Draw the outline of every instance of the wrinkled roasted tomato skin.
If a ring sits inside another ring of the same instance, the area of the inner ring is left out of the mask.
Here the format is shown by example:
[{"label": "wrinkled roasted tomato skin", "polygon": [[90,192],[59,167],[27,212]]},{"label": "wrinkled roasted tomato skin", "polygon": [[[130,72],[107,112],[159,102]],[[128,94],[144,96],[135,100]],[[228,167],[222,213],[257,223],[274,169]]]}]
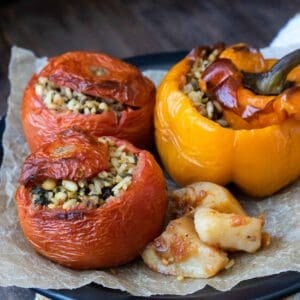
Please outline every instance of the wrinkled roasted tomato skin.
[{"label": "wrinkled roasted tomato skin", "polygon": [[109,166],[108,157],[108,145],[99,143],[96,139],[81,132],[68,129],[56,135],[55,141],[50,143],[42,144],[38,150],[28,156],[23,165],[19,182],[26,184],[32,182],[39,183],[48,178],[57,179],[62,179],[67,178],[74,181],[77,181],[84,178],[96,176],[100,171],[107,170]]},{"label": "wrinkled roasted tomato skin", "polygon": [[158,151],[163,164],[170,175],[179,185],[183,186],[200,181],[209,181],[223,185],[233,182],[249,195],[259,197],[271,195],[300,176],[300,127],[298,119],[288,119],[279,124],[253,129],[239,129],[225,128],[201,115],[192,104],[190,99],[182,91],[185,74],[189,71],[191,64],[190,59],[186,57],[174,66],[167,74],[160,85],[157,92],[155,111],[155,138]]},{"label": "wrinkled roasted tomato skin", "polygon": [[167,204],[166,186],[162,171],[150,153],[138,149],[124,141],[117,141],[118,144],[125,144],[128,149],[138,154],[138,164],[134,173],[132,183],[126,191],[118,198],[111,198],[103,205],[95,209],[80,208],[68,210],[43,208],[32,206],[30,198],[30,186],[20,185],[17,190],[16,196],[19,218],[24,234],[37,251],[51,260],[65,266],[76,269],[95,269],[111,267],[126,263],[137,257],[147,244],[160,234],[164,220]]},{"label": "wrinkled roasted tomato skin", "polygon": [[[153,142],[153,111],[155,99],[155,88],[152,82],[141,74],[136,68],[107,55],[82,52],[72,52],[51,59],[46,67],[37,75],[33,75],[24,93],[22,108],[22,120],[24,132],[31,151],[35,150],[43,143],[49,142],[53,140],[54,135],[61,131],[75,126],[84,130],[88,130],[92,135],[99,136],[105,135],[114,136],[130,141],[135,145],[142,148],[150,148]],[[100,114],[92,115],[87,115],[69,112],[59,112],[49,109],[45,106],[40,98],[35,92],[35,85],[39,76],[43,76],[48,77],[60,86],[69,87],[77,91],[93,96],[115,99],[122,103],[129,105],[133,108],[122,112],[120,118],[113,112],[104,112]],[[108,70],[108,74],[104,76],[93,76],[87,68],[89,64],[92,66],[102,66]]]}]

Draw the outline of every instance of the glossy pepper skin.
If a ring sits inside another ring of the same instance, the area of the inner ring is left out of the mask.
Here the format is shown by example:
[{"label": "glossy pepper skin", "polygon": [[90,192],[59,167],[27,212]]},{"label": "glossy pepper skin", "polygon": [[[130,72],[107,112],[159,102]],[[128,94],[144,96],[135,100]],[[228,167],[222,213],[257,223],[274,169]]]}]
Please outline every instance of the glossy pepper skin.
[{"label": "glossy pepper skin", "polygon": [[[248,194],[257,197],[270,195],[299,177],[300,173],[300,121],[295,117],[286,117],[282,122],[261,128],[239,129],[225,128],[203,116],[194,108],[190,100],[181,90],[185,82],[185,76],[190,68],[194,57],[188,56],[174,66],[167,74],[158,89],[155,111],[155,132],[156,144],[163,164],[171,176],[178,184],[183,186],[198,181],[209,181],[223,185],[233,182]],[[226,57],[222,57],[222,52],[220,57],[226,61],[231,60],[235,68],[245,66],[246,71],[250,71],[248,62],[238,61],[242,58],[231,53]],[[256,52],[252,72],[259,72],[271,65],[274,61],[262,61]],[[228,88],[229,94],[236,98],[235,90]],[[247,53],[247,59],[251,58],[251,54]],[[243,123],[245,120],[236,115]]]},{"label": "glossy pepper skin", "polygon": [[[167,206],[166,186],[162,171],[150,153],[144,150],[140,150],[127,142],[116,138],[112,138],[117,145],[123,145],[138,156],[138,162],[134,172],[132,182],[128,189],[118,197],[110,197],[100,208],[84,208],[80,207],[67,210],[60,208],[54,209],[33,205],[30,198],[30,188],[49,176],[56,179],[67,178],[75,180],[95,176],[100,170],[107,169],[108,159],[107,146],[100,143],[82,133],[69,130],[60,135],[55,143],[45,144],[27,158],[21,173],[19,186],[16,192],[16,199],[20,223],[26,238],[39,253],[53,261],[70,268],[79,269],[95,269],[111,267],[126,263],[137,257],[148,243],[160,234]],[[91,150],[83,163],[82,154],[86,155],[86,150]]]},{"label": "glossy pepper skin", "polygon": [[[38,74],[33,75],[25,90],[22,105],[22,119],[23,129],[29,146],[32,151],[38,148],[41,144],[52,141],[54,136],[61,131],[75,126],[96,136],[108,135],[125,139],[142,148],[149,148],[153,141],[153,111],[155,99],[155,88],[152,82],[141,74],[139,70],[135,67],[105,54],[97,53],[76,51],[78,52],[69,52],[57,57],[51,58],[43,70]],[[39,76],[44,76],[59,86],[68,87],[73,90],[87,95],[116,100],[123,104],[130,106],[130,110],[122,111],[121,117],[111,110],[100,114],[91,114],[87,115],[68,111],[64,112],[52,110],[47,108],[34,90]],[[104,68],[104,75],[98,76],[92,71],[96,68]]]}]

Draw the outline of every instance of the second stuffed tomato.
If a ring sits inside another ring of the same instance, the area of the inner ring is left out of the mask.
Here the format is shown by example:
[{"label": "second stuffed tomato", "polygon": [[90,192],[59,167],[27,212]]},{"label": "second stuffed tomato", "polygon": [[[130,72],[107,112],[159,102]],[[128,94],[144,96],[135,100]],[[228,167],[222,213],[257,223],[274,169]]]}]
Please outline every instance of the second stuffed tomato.
[{"label": "second stuffed tomato", "polygon": [[68,267],[79,269],[92,269],[110,267],[126,263],[137,257],[148,243],[160,234],[163,223],[167,205],[167,199],[165,182],[162,171],[150,153],[144,150],[140,150],[129,143],[113,137],[102,137],[97,140],[80,132],[69,130],[57,135],[56,141],[43,145],[26,159],[20,177],[20,184],[16,193],[16,199],[21,226],[26,237],[38,252],[53,261]]},{"label": "second stuffed tomato", "polygon": [[79,52],[70,52],[51,59],[44,69],[40,73],[33,76],[26,89],[24,95],[22,109],[22,122],[25,135],[30,148],[33,152],[41,144],[52,141],[55,135],[62,130],[75,126],[91,133],[96,136],[108,135],[125,139],[142,148],[150,148],[153,136],[153,110],[155,99],[155,88],[152,82],[141,74],[137,68],[105,54],[77,51]]}]

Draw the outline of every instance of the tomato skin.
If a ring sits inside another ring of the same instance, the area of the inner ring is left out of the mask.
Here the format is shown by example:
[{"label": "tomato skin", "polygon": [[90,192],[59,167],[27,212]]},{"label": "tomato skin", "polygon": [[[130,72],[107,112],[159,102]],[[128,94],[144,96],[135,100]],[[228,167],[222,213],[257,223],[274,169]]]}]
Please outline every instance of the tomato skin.
[{"label": "tomato skin", "polygon": [[108,153],[108,146],[105,144],[99,143],[96,139],[81,132],[68,129],[56,135],[56,139],[50,143],[43,144],[32,154],[27,157],[23,165],[19,181],[24,184],[42,182],[48,178],[57,179],[57,180],[67,178],[74,181],[95,176],[100,172],[109,168]]},{"label": "tomato skin", "polygon": [[[141,74],[137,68],[108,55],[89,52],[69,52],[60,56],[52,58],[43,70],[38,74],[33,75],[24,92],[21,115],[25,136],[32,152],[36,149],[43,143],[52,142],[54,135],[63,130],[74,127],[89,131],[92,135],[99,136],[105,135],[114,136],[128,140],[139,147],[144,148],[151,148],[153,141],[153,112],[155,101],[155,88],[152,82]],[[110,99],[114,99],[124,104],[128,105],[132,108],[122,112],[120,118],[116,113],[111,111],[93,115],[86,115],[69,111],[61,112],[48,109],[44,104],[39,96],[35,92],[35,86],[39,76],[47,77],[59,86],[68,87],[76,91],[92,96]],[[92,73],[90,67],[99,67],[107,69],[107,74],[103,76],[97,76]]]},{"label": "tomato skin", "polygon": [[167,207],[166,183],[162,172],[152,155],[147,151],[138,149],[126,141],[112,138],[117,145],[126,145],[125,149],[134,152],[138,157],[138,162],[133,175],[132,182],[128,189],[118,197],[110,197],[106,203],[98,208],[84,208],[80,207],[69,210],[60,209],[52,209],[32,205],[30,197],[30,189],[33,183],[26,184],[21,179],[16,194],[16,199],[21,227],[26,237],[36,251],[53,261],[65,266],[76,269],[95,269],[111,267],[126,263],[137,257],[147,244],[160,234],[162,227]]}]

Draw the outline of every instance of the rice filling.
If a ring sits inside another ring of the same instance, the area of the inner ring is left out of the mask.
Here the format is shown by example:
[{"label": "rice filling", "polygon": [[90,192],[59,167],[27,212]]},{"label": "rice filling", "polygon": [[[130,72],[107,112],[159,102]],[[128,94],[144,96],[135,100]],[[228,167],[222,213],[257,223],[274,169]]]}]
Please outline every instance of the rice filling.
[{"label": "rice filling", "polygon": [[97,140],[103,143],[107,143],[109,147],[109,170],[98,173],[94,178],[80,180],[76,182],[67,179],[61,180],[47,179],[39,185],[35,186],[31,189],[31,200],[34,205],[43,206],[47,207],[51,209],[56,208],[71,209],[75,207],[81,207],[96,208],[102,205],[110,197],[118,197],[131,186],[134,168],[136,167],[138,160],[137,156],[131,152],[125,149],[125,145],[117,146],[108,137],[102,137]]},{"label": "rice filling", "polygon": [[40,96],[43,102],[48,109],[59,111],[69,111],[87,115],[90,114],[99,114],[108,111],[113,111],[119,114],[125,110],[134,109],[113,99],[106,99],[98,97],[91,96],[78,92],[74,91],[67,87],[60,87],[45,77],[39,77],[37,82],[35,86],[35,93]]},{"label": "rice filling", "polygon": [[207,67],[215,61],[220,53],[220,50],[216,49],[210,53],[207,59],[197,57],[189,71],[186,76],[186,82],[183,87],[183,91],[190,99],[193,105],[201,115],[210,119],[218,123],[224,127],[228,127],[228,122],[224,119],[223,114],[223,109],[221,105],[217,100],[211,99],[200,89],[199,82],[203,73]]}]

